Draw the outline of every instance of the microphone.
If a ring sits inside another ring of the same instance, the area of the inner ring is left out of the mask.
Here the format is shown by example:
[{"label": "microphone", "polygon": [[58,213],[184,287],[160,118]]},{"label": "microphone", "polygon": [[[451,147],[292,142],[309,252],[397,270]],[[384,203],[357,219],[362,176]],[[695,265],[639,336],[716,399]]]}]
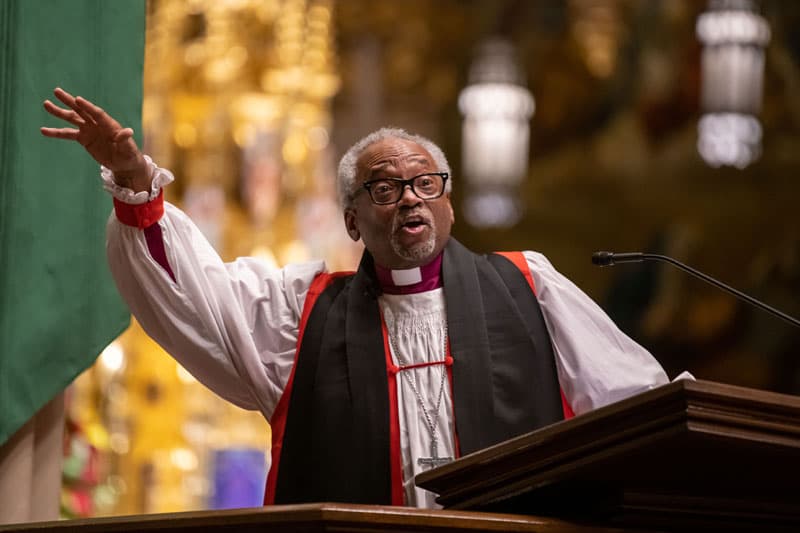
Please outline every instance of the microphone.
[{"label": "microphone", "polygon": [[712,277],[670,257],[662,255],[636,252],[632,253],[617,253],[605,251],[599,251],[592,254],[592,264],[599,266],[612,266],[617,263],[638,262],[645,260],[654,260],[669,263],[690,274],[733,295],[750,304],[790,323],[795,326],[800,327],[800,320],[790,316],[738,290],[723,283]]},{"label": "microphone", "polygon": [[616,253],[604,251],[599,251],[592,254],[592,264],[599,266],[612,266],[616,263],[629,262],[641,262],[644,258],[642,253]]}]

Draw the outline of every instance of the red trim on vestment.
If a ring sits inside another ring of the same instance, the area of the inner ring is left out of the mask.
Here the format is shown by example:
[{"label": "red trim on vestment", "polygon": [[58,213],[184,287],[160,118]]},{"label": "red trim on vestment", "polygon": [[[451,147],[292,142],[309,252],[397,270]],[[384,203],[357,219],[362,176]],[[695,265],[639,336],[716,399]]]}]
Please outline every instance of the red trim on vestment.
[{"label": "red trim on vestment", "polygon": [[461,456],[459,440],[457,431],[456,418],[456,413],[454,401],[453,376],[452,372],[453,362],[453,358],[451,354],[451,347],[449,337],[446,340],[446,353],[445,360],[448,382],[450,389],[451,411],[453,418],[453,424],[454,454],[454,458],[457,459]]},{"label": "red trim on vestment", "polygon": [[144,229],[158,222],[164,213],[163,188],[156,198],[143,204],[128,204],[113,197],[113,203],[117,219],[124,224],[130,226]]},{"label": "red trim on vestment", "polygon": [[277,478],[289,404],[297,361],[304,332],[311,312],[317,299],[328,286],[337,278],[351,273],[347,272],[339,272],[335,273],[321,273],[313,280],[305,300],[298,332],[298,340],[296,346],[295,357],[289,379],[270,420],[270,424],[272,432],[271,466],[267,477],[264,500],[264,505],[271,505],[275,502]]},{"label": "red trim on vestment", "polygon": [[436,361],[420,363],[413,364],[397,367],[398,371],[402,371],[420,368],[438,365],[446,364],[446,360],[442,360],[440,361]]},{"label": "red trim on vestment", "polygon": [[400,446],[400,436],[399,411],[397,389],[397,373],[401,370],[393,362],[391,355],[387,326],[381,313],[381,325],[387,370],[389,401],[390,431],[390,465],[391,499],[392,505],[401,506],[405,505],[405,494],[402,476],[402,458]]},{"label": "red trim on vestment", "polygon": [[502,256],[509,260],[521,271],[535,295],[537,294],[536,287],[526,259],[522,252],[496,252],[497,254]]},{"label": "red trim on vestment", "polygon": [[575,416],[574,412],[571,407],[567,401],[565,396],[563,390],[560,390],[562,405],[563,410],[564,414],[564,419],[567,420],[572,418]]},{"label": "red trim on vestment", "polygon": [[[532,277],[529,266],[523,252],[496,252],[500,255],[508,259],[522,272],[529,284],[535,296],[536,294],[536,290],[535,283]],[[564,394],[563,389],[560,390],[564,420],[573,418],[575,415]]]}]

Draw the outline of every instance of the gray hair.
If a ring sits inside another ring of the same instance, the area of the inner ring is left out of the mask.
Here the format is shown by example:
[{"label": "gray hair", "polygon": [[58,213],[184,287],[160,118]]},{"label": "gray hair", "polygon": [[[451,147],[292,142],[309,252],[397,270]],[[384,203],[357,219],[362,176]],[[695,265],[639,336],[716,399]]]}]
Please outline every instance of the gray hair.
[{"label": "gray hair", "polygon": [[[422,136],[409,133],[403,129],[391,127],[384,127],[367,135],[350,147],[341,159],[338,167],[337,178],[337,190],[340,204],[343,209],[352,205],[357,172],[357,162],[362,153],[371,145],[388,138],[397,138],[415,142],[426,150],[432,157],[439,172],[446,172],[451,175],[450,168],[446,158],[440,147],[430,140]],[[446,193],[451,191],[452,177],[446,183]]]}]

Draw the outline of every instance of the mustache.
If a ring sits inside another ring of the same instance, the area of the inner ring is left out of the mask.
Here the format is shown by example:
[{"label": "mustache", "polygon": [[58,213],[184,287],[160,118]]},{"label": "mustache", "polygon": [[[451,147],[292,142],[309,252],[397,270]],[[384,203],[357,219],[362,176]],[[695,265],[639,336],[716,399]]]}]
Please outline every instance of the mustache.
[{"label": "mustache", "polygon": [[432,226],[432,220],[429,215],[421,210],[417,210],[405,213],[398,212],[394,217],[392,227],[393,231],[399,230],[403,225],[409,222],[421,222],[429,226]]}]

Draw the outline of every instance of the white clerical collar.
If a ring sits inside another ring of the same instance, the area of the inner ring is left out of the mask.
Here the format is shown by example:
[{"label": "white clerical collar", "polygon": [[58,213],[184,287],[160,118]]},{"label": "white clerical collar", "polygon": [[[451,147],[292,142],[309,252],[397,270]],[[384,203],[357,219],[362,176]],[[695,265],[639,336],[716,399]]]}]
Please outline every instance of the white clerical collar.
[{"label": "white clerical collar", "polygon": [[387,269],[375,263],[375,269],[382,291],[389,294],[410,294],[432,290],[442,286],[441,270],[442,260],[441,253],[428,264],[408,269]]},{"label": "white clerical collar", "polygon": [[408,269],[394,269],[390,271],[391,278],[394,285],[401,287],[415,284],[422,281],[422,272],[420,266]]}]

